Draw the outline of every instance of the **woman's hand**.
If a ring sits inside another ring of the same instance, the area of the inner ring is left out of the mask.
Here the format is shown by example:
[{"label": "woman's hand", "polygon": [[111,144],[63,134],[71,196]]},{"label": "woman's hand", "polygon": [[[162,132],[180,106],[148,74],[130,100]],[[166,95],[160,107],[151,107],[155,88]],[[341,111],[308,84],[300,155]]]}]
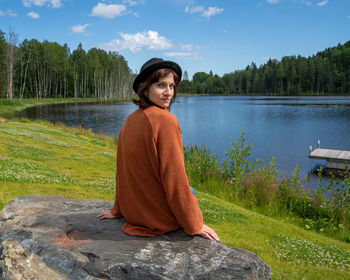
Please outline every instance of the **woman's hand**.
[{"label": "woman's hand", "polygon": [[97,218],[101,220],[104,219],[109,219],[118,218],[118,216],[114,216],[111,212],[111,210],[106,210],[102,212],[96,217],[99,217]]},{"label": "woman's hand", "polygon": [[210,240],[220,241],[219,237],[217,235],[214,230],[207,226],[208,225],[203,224],[203,226],[201,230],[198,234],[199,235]]}]

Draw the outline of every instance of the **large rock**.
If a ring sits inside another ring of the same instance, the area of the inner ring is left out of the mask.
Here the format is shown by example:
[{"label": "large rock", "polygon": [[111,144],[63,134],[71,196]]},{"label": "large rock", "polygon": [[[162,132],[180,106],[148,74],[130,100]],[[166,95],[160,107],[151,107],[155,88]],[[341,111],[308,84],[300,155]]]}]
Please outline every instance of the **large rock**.
[{"label": "large rock", "polygon": [[112,207],[112,202],[92,200],[74,200],[59,196],[25,196],[12,199],[0,213],[0,279],[34,279],[53,280],[66,279],[270,279],[270,267],[257,256],[245,250],[227,247],[217,242],[197,237],[188,236],[181,230],[155,238],[137,237],[124,234],[121,230],[124,219],[112,219],[100,221],[96,217],[99,212]]}]

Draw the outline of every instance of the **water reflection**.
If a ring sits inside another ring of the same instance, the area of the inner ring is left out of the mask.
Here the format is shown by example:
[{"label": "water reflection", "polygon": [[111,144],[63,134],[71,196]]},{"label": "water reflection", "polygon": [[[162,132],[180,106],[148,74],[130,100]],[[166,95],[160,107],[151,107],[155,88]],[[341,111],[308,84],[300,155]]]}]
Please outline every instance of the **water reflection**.
[{"label": "water reflection", "polygon": [[29,108],[19,113],[16,117],[24,117],[32,119],[38,119],[47,120],[53,122],[60,122],[70,126],[78,127],[81,126],[88,129],[92,129],[95,133],[105,134],[113,137],[116,136],[120,128],[129,114],[135,110],[135,105],[129,102],[111,102],[109,103],[81,103],[57,105],[48,105]]}]

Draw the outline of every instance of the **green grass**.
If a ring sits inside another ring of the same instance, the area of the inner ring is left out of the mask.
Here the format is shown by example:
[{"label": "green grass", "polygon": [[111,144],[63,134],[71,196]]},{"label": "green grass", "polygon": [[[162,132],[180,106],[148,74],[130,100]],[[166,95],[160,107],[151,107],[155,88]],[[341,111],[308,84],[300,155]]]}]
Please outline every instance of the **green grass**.
[{"label": "green grass", "polygon": [[[0,208],[4,207],[8,201],[15,197],[31,194],[54,195],[63,195],[69,198],[113,200],[115,187],[115,162],[116,146],[115,139],[95,134],[90,131],[77,128],[70,128],[41,121],[8,121],[0,124]],[[245,249],[258,255],[269,264],[272,270],[272,279],[350,279],[350,244],[327,237],[286,222],[268,217],[219,198],[221,193],[215,192],[218,184],[222,184],[222,189],[227,185],[213,179],[194,186],[204,217],[205,223],[215,229],[224,244]],[[222,198],[226,199],[227,190],[222,193]],[[210,169],[210,165],[215,163],[210,163],[202,168]],[[216,175],[214,171],[210,176]]]},{"label": "green grass", "polygon": [[230,246],[242,248],[250,251],[258,255],[266,262],[270,265],[272,272],[272,279],[349,279],[350,275],[350,245],[303,229],[297,226],[273,219],[212,196],[202,192],[197,192],[201,208],[207,207],[207,202],[215,207],[215,210],[218,214],[211,213],[203,208],[204,219],[207,224],[215,229],[224,244]]},{"label": "green grass", "polygon": [[115,163],[115,140],[105,136],[93,134],[90,130],[85,130],[77,128],[70,128],[41,121],[31,122],[8,121],[0,124],[0,204],[4,205],[12,198],[23,194],[42,193],[51,195],[60,194],[70,197],[85,198],[90,194],[90,198],[113,199]]}]

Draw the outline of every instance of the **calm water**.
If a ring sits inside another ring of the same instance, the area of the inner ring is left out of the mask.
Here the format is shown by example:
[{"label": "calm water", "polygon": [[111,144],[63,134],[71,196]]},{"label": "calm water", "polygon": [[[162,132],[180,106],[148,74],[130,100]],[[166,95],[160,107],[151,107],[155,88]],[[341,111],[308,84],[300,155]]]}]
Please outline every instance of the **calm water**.
[{"label": "calm water", "polygon": [[[247,143],[254,143],[252,158],[269,159],[275,156],[277,168],[281,174],[293,174],[296,165],[300,166],[301,175],[306,175],[318,164],[325,164],[321,161],[310,160],[307,156],[310,145],[316,146],[317,140],[321,140],[321,147],[344,150],[350,150],[350,97],[316,97],[286,98],[276,97],[272,98],[260,97],[216,97],[185,97],[179,98],[170,111],[178,118],[182,131],[184,145],[194,144],[205,145],[221,160],[225,155],[225,149],[229,149],[232,136],[238,139],[242,127],[244,129]],[[128,115],[135,110],[136,106],[129,102],[111,104],[90,104],[50,105],[31,108],[21,112],[20,116],[35,119],[43,119],[55,122],[62,122],[71,126],[82,126],[86,128],[91,128],[94,132],[115,136]]]}]

